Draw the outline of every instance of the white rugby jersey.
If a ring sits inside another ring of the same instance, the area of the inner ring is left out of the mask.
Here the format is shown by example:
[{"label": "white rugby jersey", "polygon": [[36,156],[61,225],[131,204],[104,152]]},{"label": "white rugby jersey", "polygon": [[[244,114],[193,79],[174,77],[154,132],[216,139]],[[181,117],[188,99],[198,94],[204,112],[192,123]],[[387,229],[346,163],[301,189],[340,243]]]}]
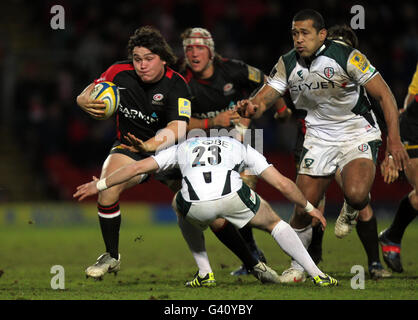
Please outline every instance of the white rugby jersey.
[{"label": "white rugby jersey", "polygon": [[235,139],[228,137],[198,137],[186,140],[180,144],[161,151],[153,157],[159,165],[159,171],[170,169],[179,166],[183,177],[181,193],[184,199],[191,202],[213,200],[221,198],[239,190],[242,186],[242,181],[239,174],[246,168],[256,175],[260,175],[266,168],[270,166],[265,157],[249,145],[245,146]]},{"label": "white rugby jersey", "polygon": [[295,49],[280,57],[269,76],[267,84],[283,95],[287,89],[296,108],[307,110],[306,122],[307,134],[328,141],[346,141],[368,133],[381,133],[374,114],[370,111],[370,104],[363,86],[378,73],[365,56],[360,51],[331,40],[326,40],[317,52],[309,67],[297,53]]}]

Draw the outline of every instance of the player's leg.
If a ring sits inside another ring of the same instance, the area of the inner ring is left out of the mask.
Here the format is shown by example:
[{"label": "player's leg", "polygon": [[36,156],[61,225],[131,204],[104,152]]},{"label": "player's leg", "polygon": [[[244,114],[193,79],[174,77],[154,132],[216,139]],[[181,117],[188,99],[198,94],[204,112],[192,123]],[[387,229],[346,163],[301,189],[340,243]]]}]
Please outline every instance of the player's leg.
[{"label": "player's leg", "polygon": [[[253,255],[245,241],[242,237],[240,233],[237,228],[224,219],[220,218],[221,219],[215,219],[210,225],[210,229],[218,239],[240,259],[243,263],[243,267],[245,271],[250,273],[253,269],[259,262],[258,257]],[[177,183],[165,181],[165,182],[170,188],[173,192],[177,192],[180,189],[181,185]],[[172,204],[174,209],[175,200],[176,196],[175,196]]]},{"label": "player's leg", "polygon": [[[312,222],[312,237],[311,242],[308,247],[308,252],[312,258],[315,263],[315,264],[319,264],[320,261],[322,261],[322,244],[324,232],[320,223],[318,219],[313,219]],[[326,199],[325,193],[324,195],[317,207],[324,215],[325,207],[325,197]]]},{"label": "player's leg", "polygon": [[[344,198],[344,203],[340,213],[337,219],[335,227],[335,235],[339,238],[343,238],[350,233],[352,229],[357,223],[357,221],[360,215],[363,217],[363,221],[368,220],[365,217],[373,213],[369,203],[362,209],[358,210],[354,208],[348,203],[346,198]],[[341,171],[338,169],[336,174],[335,179],[337,183],[343,191],[343,183],[341,175]],[[373,177],[369,177],[366,179],[373,179],[374,182],[374,174]],[[352,166],[355,166],[357,162],[353,162],[355,163],[351,163]],[[350,169],[347,169],[347,171],[354,172]],[[358,160],[361,161],[366,161],[366,159]],[[370,168],[368,172],[374,169]],[[368,196],[370,198],[369,193]]]},{"label": "player's leg", "polygon": [[[233,246],[229,247],[244,263],[248,268],[251,274],[264,283],[275,283],[279,282],[277,273],[261,261],[259,261],[253,257],[237,229],[245,226],[254,215],[252,209],[248,209],[255,205],[251,200],[250,194],[255,194],[247,185],[243,184],[243,187],[237,192],[216,200],[193,203],[187,213],[186,218],[193,224],[199,225],[203,223],[210,225],[212,229],[219,228],[227,229],[235,235],[228,239],[236,239],[234,243],[228,242]],[[240,213],[237,218],[236,212]],[[225,218],[229,219],[226,223]],[[245,203],[242,199],[246,199]]]},{"label": "player's leg", "polygon": [[341,179],[340,186],[343,192],[345,201],[342,209],[336,221],[335,228],[335,234],[338,238],[342,238],[350,233],[358,218],[359,212],[369,204],[370,200],[370,190],[374,181],[375,173],[375,167],[378,151],[381,144],[380,135],[374,133],[362,138],[355,138],[340,145],[338,149],[340,154],[337,160],[337,164],[341,172]]},{"label": "player's leg", "polygon": [[410,153],[410,163],[405,170],[405,174],[413,189],[411,192],[402,199],[398,207],[396,214],[392,223],[388,229],[382,231],[379,236],[379,241],[382,248],[383,256],[386,263],[394,272],[403,272],[400,253],[401,251],[401,243],[404,232],[408,225],[414,220],[418,213],[418,196],[417,192],[418,182],[418,158],[413,158]]},{"label": "player's leg", "polygon": [[[100,227],[105,246],[106,252],[99,257],[95,264],[86,269],[86,275],[89,277],[100,278],[108,272],[118,272],[120,268],[119,241],[119,233],[121,221],[121,214],[119,204],[119,199],[120,195],[124,190],[133,186],[139,183],[144,179],[145,175],[133,178],[128,182],[109,188],[99,193],[98,198],[98,215]],[[108,156],[103,165],[101,175],[101,180],[124,165],[134,162],[135,160],[126,155],[119,153],[113,153]]]},{"label": "player's leg", "polygon": [[222,218],[218,218],[210,224],[210,228],[216,237],[229,249],[243,262],[242,268],[245,270],[245,274],[251,274],[252,270],[260,261],[257,255],[254,255],[252,251],[246,242],[237,228],[226,220]]},{"label": "player's leg", "polygon": [[391,273],[384,269],[380,261],[379,254],[379,249],[377,229],[377,220],[369,203],[365,208],[359,211],[359,215],[358,220],[356,226],[356,230],[360,240],[365,250],[367,256],[370,276],[375,279],[390,277]]},{"label": "player's leg", "polygon": [[[252,227],[248,225],[238,230],[246,243],[253,256],[257,261],[261,261],[267,263],[264,253],[258,247],[255,241],[253,234]],[[257,175],[250,175],[245,171],[241,173],[241,177],[244,183],[245,183],[253,190],[255,190],[258,179]],[[242,275],[246,275],[250,273],[248,267],[244,264],[232,272],[231,271],[231,275],[238,276]]]},{"label": "player's leg", "polygon": [[191,206],[191,204],[185,201],[179,191],[173,199],[172,206],[177,216],[178,225],[187,244],[192,254],[198,268],[193,280],[186,282],[184,286],[191,287],[216,286],[216,281],[212,270],[210,264],[207,252],[205,246],[205,241],[203,231],[208,225],[202,222],[199,226],[190,222],[185,218]]},{"label": "player's leg", "polygon": [[366,252],[368,260],[369,271],[371,278],[379,278],[390,277],[391,273],[384,269],[380,262],[378,246],[377,221],[370,206],[368,206],[370,199],[370,192],[375,176],[375,166],[373,160],[364,158],[358,158],[351,161],[344,166],[341,173],[343,191],[346,203],[347,210],[345,215],[340,215],[336,223],[336,235],[337,233],[337,226],[340,218],[346,222],[340,224],[340,230],[346,226],[352,227],[355,223],[356,218],[352,213],[357,211],[357,217],[362,210],[362,216],[357,223],[356,228],[357,232]]},{"label": "player's leg", "polygon": [[[321,200],[333,178],[334,175],[322,177],[316,177],[303,174],[298,174],[296,181],[297,185],[309,202],[311,202],[316,208]],[[301,209],[295,206],[295,208],[290,220],[290,224],[302,242],[304,247],[308,248],[311,242],[312,236],[312,219],[310,215],[306,214],[303,209]],[[295,282],[304,281],[305,277],[303,268],[296,260],[292,260],[291,267],[283,272],[283,280],[287,279],[287,282]]]},{"label": "player's leg", "polygon": [[[369,202],[366,207],[361,210],[358,210],[358,217],[354,219],[347,218],[347,223],[342,224],[338,230],[338,237],[341,238],[347,235],[355,224],[356,230],[360,240],[365,250],[368,259],[369,271],[373,278],[381,278],[388,277],[392,274],[384,269],[380,262],[378,249],[377,226],[377,222],[370,204]],[[342,190],[342,184],[341,171],[337,170],[335,177],[336,182]],[[342,217],[346,217],[347,213],[343,211],[348,208],[345,199],[343,208],[339,215],[338,222],[341,222]]]},{"label": "player's leg", "polygon": [[[308,252],[317,265],[322,260],[322,243],[324,231],[319,223],[319,220],[313,218],[312,225],[312,238],[308,248]],[[305,138],[305,130],[306,130],[304,122],[298,119],[297,123],[298,131],[296,142],[293,155],[294,155],[294,161],[297,174],[300,167],[301,158],[304,154],[303,146]],[[325,204],[325,193],[317,207],[324,215]]]},{"label": "player's leg", "polygon": [[[282,220],[278,216],[267,202],[262,199],[261,200],[260,206],[255,216],[250,220],[249,224],[260,229],[270,233],[282,250],[300,264],[312,278],[316,284],[325,285],[336,285],[339,283],[336,280],[323,273],[316,265],[310,256],[302,242],[296,233],[289,224]],[[288,282],[285,276],[279,276],[280,280],[284,282]]]}]

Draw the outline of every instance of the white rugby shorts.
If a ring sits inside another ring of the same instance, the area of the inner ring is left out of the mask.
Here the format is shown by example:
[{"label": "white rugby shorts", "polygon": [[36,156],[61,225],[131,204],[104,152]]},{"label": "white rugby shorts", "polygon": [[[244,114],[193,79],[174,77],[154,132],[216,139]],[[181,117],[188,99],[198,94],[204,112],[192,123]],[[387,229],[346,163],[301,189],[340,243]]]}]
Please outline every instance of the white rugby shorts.
[{"label": "white rugby shorts", "polygon": [[176,198],[176,205],[179,212],[191,223],[202,230],[206,229],[216,218],[224,218],[238,228],[242,228],[254,217],[260,206],[260,199],[258,195],[246,185],[243,182],[243,187],[239,190],[221,198],[213,200],[190,202],[185,201],[180,192],[177,193]]},{"label": "white rugby shorts", "polygon": [[355,139],[342,142],[334,142],[326,141],[310,136],[306,136],[304,141],[299,170],[298,174],[304,174],[314,176],[327,176],[335,173],[338,168],[343,169],[346,164],[355,159],[362,158],[370,159],[376,163],[379,146],[381,145],[381,141],[380,132],[363,136]]}]

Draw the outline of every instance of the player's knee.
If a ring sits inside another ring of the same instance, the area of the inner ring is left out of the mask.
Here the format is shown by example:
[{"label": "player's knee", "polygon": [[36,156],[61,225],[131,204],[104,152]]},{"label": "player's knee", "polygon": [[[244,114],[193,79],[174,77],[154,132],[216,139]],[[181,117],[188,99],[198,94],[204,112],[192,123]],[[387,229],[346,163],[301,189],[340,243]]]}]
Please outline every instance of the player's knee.
[{"label": "player's knee", "polygon": [[347,203],[353,208],[357,210],[361,210],[365,208],[369,202],[370,201],[369,194],[369,190],[360,186],[352,186],[354,187],[346,188],[344,191],[344,196]]},{"label": "player's knee", "polygon": [[116,186],[105,190],[104,190],[98,194],[98,203],[100,203],[102,205],[109,205],[114,203],[118,201],[121,193],[122,192],[122,188]]},{"label": "player's knee", "polygon": [[370,200],[369,195],[368,195],[365,197],[357,195],[356,196],[348,197],[346,195],[345,199],[348,205],[349,205],[356,210],[362,210],[366,207]]}]

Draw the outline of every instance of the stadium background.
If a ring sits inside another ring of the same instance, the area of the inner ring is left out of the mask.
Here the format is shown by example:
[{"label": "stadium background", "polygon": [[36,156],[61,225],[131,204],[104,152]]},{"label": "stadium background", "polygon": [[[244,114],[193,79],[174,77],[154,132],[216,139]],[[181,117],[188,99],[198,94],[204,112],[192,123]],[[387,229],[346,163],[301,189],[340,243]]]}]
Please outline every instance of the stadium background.
[{"label": "stadium background", "polygon": [[[186,27],[201,26],[210,30],[215,40],[216,50],[225,57],[240,59],[261,69],[268,74],[280,55],[288,51],[292,46],[289,28],[293,14],[303,8],[314,8],[323,14],[328,27],[338,23],[350,23],[352,16],[350,10],[353,5],[362,5],[365,10],[365,30],[356,30],[362,50],[381,73],[394,93],[398,106],[402,106],[418,58],[417,9],[414,1],[389,2],[381,1],[281,1],[163,0],[107,2],[106,1],[1,1],[0,8],[2,15],[0,22],[0,75],[2,80],[0,111],[0,224],[36,223],[42,225],[59,225],[97,223],[94,199],[81,205],[72,200],[71,196],[77,185],[100,173],[100,167],[114,139],[114,121],[96,121],[91,119],[76,106],[75,99],[85,86],[100,75],[109,65],[126,57],[126,46],[129,36],[140,26],[150,24],[159,28],[178,56],[182,56],[180,34]],[[175,217],[168,206],[173,194],[155,180],[127,191],[122,197],[129,205],[123,204],[124,216],[134,220],[138,213],[151,220],[173,222]],[[264,129],[264,155],[285,174],[291,177],[295,176],[292,154],[296,130],[293,124],[277,124],[270,113],[257,121],[257,126]],[[372,206],[378,216],[391,217],[398,202],[411,188],[403,179],[390,186],[383,184],[378,168],[372,194]],[[280,195],[261,181],[256,190],[276,206],[283,217],[288,217],[292,208]],[[334,183],[328,194],[327,216],[337,216],[343,196]],[[65,30],[53,30],[50,25],[51,7],[58,4],[65,8]]]}]

